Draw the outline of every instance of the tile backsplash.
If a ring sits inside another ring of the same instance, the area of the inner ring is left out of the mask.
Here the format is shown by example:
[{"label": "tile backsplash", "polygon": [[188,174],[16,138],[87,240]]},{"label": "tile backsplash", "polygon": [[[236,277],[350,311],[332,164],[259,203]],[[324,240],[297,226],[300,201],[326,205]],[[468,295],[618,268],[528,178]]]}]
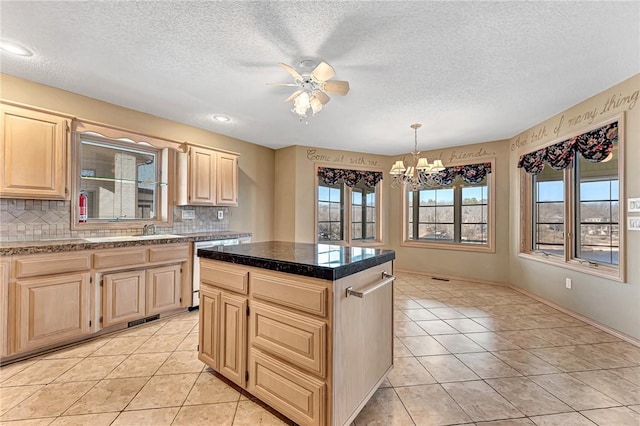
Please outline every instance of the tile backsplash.
[{"label": "tile backsplash", "polygon": [[[0,242],[40,241],[44,240],[81,238],[103,236],[132,235],[141,234],[142,227],[125,228],[116,230],[107,229],[101,230],[87,230],[75,231],[70,229],[71,211],[71,203],[67,201],[52,201],[9,199],[0,199]],[[172,227],[157,227],[157,234],[179,234],[199,232],[226,231],[229,226],[229,207],[183,206],[173,206],[174,223]],[[195,219],[182,220],[182,210],[194,210]],[[218,211],[223,211],[223,219],[218,219]]]}]

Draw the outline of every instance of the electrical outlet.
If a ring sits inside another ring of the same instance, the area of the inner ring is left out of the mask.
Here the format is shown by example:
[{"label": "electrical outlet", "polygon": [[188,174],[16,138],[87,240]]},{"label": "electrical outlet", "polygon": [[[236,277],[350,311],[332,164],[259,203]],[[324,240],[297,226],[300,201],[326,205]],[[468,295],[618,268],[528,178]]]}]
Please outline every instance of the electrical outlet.
[{"label": "electrical outlet", "polygon": [[220,210],[217,212],[217,216],[218,220],[222,220],[224,217],[224,211]]},{"label": "electrical outlet", "polygon": [[191,220],[195,219],[195,210],[182,210],[181,217],[184,220]]},{"label": "electrical outlet", "polygon": [[565,282],[565,286],[567,289],[571,289],[572,287],[572,282],[571,278],[566,278]]}]

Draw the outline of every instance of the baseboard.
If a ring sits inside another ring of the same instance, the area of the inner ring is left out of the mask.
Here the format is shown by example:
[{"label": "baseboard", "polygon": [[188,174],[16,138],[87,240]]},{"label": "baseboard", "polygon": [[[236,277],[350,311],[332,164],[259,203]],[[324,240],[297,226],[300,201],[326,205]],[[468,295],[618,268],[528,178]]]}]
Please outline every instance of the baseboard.
[{"label": "baseboard", "polygon": [[492,285],[499,286],[508,287],[511,285],[509,283],[503,282],[486,280],[482,280],[475,278],[450,275],[428,272],[407,270],[395,268],[394,269],[395,272],[406,273],[427,276],[434,278],[443,278],[451,280],[455,280],[464,281],[482,284]]},{"label": "baseboard", "polygon": [[583,315],[550,301],[526,290],[509,283],[510,288],[536,300],[561,312],[575,318],[625,341],[634,345],[635,346],[640,347],[640,340],[609,327]]}]

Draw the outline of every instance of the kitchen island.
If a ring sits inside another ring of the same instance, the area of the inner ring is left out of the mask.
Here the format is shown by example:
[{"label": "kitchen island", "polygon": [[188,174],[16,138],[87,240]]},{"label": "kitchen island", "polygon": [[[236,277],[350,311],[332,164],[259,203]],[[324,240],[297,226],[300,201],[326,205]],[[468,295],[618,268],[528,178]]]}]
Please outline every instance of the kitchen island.
[{"label": "kitchen island", "polygon": [[199,359],[216,371],[297,423],[303,425],[347,425],[351,423],[393,367],[393,262],[396,252],[372,248],[281,242],[262,242],[198,250],[200,261],[200,304]]}]

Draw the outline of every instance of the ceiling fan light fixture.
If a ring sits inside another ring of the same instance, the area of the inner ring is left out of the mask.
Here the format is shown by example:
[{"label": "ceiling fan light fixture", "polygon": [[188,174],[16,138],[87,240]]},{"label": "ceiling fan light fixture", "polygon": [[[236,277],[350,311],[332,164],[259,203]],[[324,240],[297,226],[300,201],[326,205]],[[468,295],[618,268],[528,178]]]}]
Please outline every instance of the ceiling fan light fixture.
[{"label": "ceiling fan light fixture", "polygon": [[[327,93],[335,94],[345,96],[349,90],[349,83],[346,81],[327,81],[335,75],[335,71],[330,65],[323,61],[316,65],[314,61],[310,59],[302,59],[298,65],[306,70],[300,73],[289,65],[282,63],[277,64],[290,74],[294,79],[294,83],[267,83],[267,85],[278,86],[293,86],[299,88],[287,98],[284,102],[293,102],[291,110],[301,121],[308,118],[309,110],[311,110],[312,116],[321,111],[324,107],[331,99]],[[310,72],[305,69],[314,68]]]}]

